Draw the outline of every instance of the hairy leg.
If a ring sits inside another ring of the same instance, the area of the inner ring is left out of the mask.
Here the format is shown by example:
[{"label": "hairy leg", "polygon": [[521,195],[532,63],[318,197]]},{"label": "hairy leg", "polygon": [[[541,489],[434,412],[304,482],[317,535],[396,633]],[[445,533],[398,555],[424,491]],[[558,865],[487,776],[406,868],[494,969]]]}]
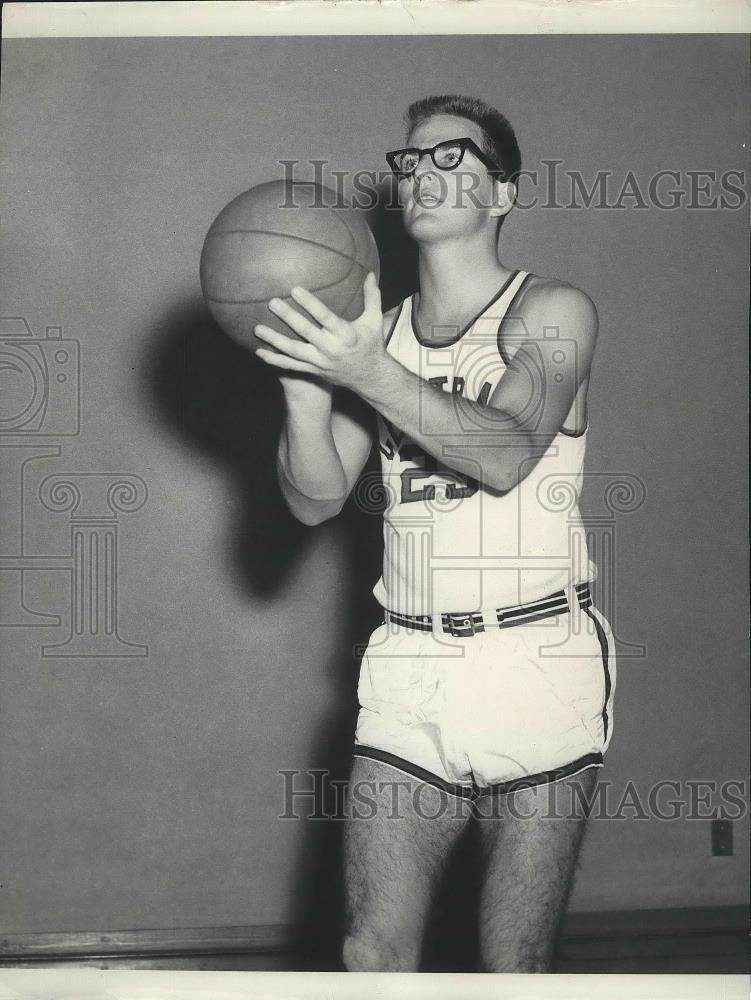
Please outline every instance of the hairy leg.
[{"label": "hairy leg", "polygon": [[557,937],[574,880],[574,875],[597,778],[596,768],[589,768],[580,773],[554,783],[516,791],[506,796],[482,797],[476,805],[485,869],[480,905],[480,948],[484,972],[551,972]]},{"label": "hairy leg", "polygon": [[347,971],[418,971],[425,923],[438,881],[451,849],[472,813],[469,803],[377,761],[355,757],[347,797],[344,845],[345,923],[342,959]]}]

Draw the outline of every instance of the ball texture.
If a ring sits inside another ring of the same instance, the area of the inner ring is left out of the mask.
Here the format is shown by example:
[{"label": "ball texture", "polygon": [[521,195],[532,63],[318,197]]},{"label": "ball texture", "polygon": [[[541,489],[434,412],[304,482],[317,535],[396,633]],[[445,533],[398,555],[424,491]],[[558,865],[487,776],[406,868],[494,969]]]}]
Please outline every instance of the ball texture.
[{"label": "ball texture", "polygon": [[216,217],[205,238],[200,261],[200,282],[209,310],[225,333],[251,351],[271,346],[255,336],[254,328],[259,322],[297,340],[299,336],[268,308],[268,300],[275,297],[288,302],[298,311],[308,315],[290,296],[291,287],[302,286],[313,293],[340,317],[351,321],[363,313],[363,281],[370,270],[379,278],[379,260],[375,240],[363,213],[344,203],[337,193],[323,186],[274,180],[254,187],[234,198]]}]

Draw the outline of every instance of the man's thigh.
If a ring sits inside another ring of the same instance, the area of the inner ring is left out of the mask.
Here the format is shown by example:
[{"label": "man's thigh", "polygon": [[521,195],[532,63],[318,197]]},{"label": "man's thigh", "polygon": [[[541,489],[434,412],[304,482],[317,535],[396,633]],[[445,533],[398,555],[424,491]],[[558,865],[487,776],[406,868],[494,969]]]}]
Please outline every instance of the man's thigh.
[{"label": "man's thigh", "polygon": [[597,768],[591,767],[575,775],[549,784],[518,790],[506,796],[484,796],[475,803],[485,868],[480,903],[480,947],[483,966],[487,971],[551,972],[556,941],[573,883],[575,870],[597,781]]},{"label": "man's thigh", "polygon": [[439,879],[451,850],[471,815],[470,803],[378,761],[355,757],[348,790],[344,844],[345,934],[343,949],[344,964],[350,969],[364,971],[417,971],[426,919]]}]

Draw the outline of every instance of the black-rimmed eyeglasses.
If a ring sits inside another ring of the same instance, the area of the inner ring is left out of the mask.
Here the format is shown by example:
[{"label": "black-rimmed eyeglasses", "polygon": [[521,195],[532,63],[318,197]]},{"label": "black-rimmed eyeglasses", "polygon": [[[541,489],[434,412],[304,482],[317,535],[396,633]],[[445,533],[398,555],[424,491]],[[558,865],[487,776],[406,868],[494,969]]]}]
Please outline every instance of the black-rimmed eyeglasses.
[{"label": "black-rimmed eyeglasses", "polygon": [[492,176],[503,181],[505,172],[489,157],[485,154],[470,137],[461,137],[456,139],[443,141],[433,147],[421,149],[415,146],[386,153],[386,159],[395,175],[400,178],[406,178],[414,173],[423,155],[429,154],[435,166],[443,171],[456,169],[462,162],[465,153],[468,148],[486,167]]}]

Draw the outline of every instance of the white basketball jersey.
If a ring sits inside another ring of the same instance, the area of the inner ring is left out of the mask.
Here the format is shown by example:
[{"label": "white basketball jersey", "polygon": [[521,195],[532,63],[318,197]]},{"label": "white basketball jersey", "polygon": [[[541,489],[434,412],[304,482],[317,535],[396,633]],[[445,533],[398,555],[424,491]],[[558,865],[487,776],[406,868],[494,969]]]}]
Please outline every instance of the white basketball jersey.
[{"label": "white basketball jersey", "polygon": [[[387,507],[384,513],[384,558],[382,574],[372,592],[383,608],[411,615],[490,610],[526,603],[562,589],[597,578],[595,565],[590,561],[578,505],[586,443],[586,428],[578,437],[561,430],[529,474],[505,495],[483,486],[478,480],[451,470],[451,447],[444,447],[445,465],[378,414],[378,434]],[[441,389],[486,405],[524,333],[522,322],[508,310],[530,274],[517,270],[469,326],[437,346],[435,328],[432,341],[421,336],[412,319],[413,297],[401,302],[387,341],[387,352],[406,368]],[[466,408],[461,418],[465,429],[455,444],[460,449],[463,440],[489,449],[504,445],[496,423],[478,421],[476,409]],[[561,362],[570,346],[552,336],[539,347],[550,352],[544,371]],[[503,356],[499,331],[504,320]],[[573,423],[573,405],[565,423]]]}]

